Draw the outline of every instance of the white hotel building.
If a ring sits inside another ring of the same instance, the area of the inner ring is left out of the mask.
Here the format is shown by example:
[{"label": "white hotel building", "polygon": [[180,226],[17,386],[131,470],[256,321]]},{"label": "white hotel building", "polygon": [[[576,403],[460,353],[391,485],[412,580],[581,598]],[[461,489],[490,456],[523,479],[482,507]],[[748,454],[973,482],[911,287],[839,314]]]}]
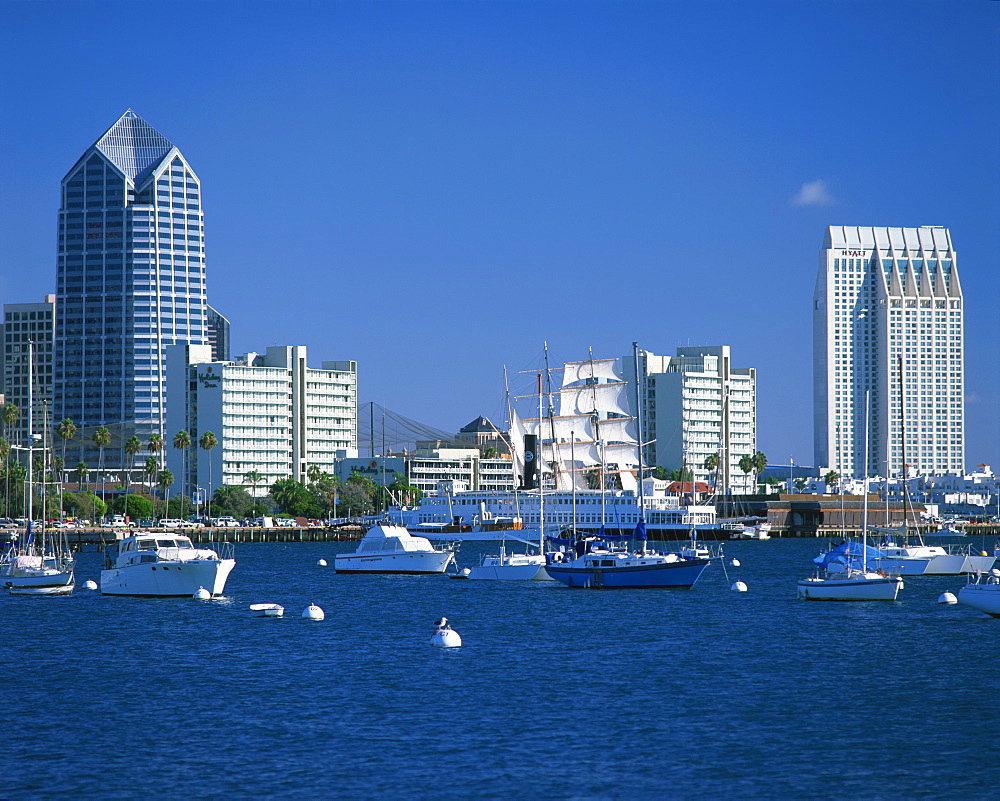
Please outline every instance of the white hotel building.
[{"label": "white hotel building", "polygon": [[[265,495],[271,484],[282,477],[306,481],[308,467],[315,465],[325,472],[334,473],[337,453],[357,454],[357,370],[355,361],[323,362],[320,369],[307,367],[305,346],[268,347],[265,355],[251,353],[234,361],[212,361],[211,345],[176,345],[167,347],[167,431],[165,445],[167,465],[176,477],[175,490],[189,496],[194,489],[233,485],[249,486],[244,476],[254,470],[264,477],[256,487],[256,495]],[[173,445],[174,436],[185,429],[193,441],[185,459]],[[200,436],[210,430],[220,443],[208,452],[198,446]]]},{"label": "white hotel building", "polygon": [[[831,226],[826,231],[814,297],[814,441],[816,465],[832,468],[842,476],[886,475],[899,475],[903,461],[902,433],[905,423],[905,455],[910,474],[963,473],[964,458],[964,409],[963,298],[950,231],[942,227],[903,228]],[[865,392],[870,398],[869,461],[864,466]],[[900,392],[900,363],[903,371],[902,398]]]},{"label": "white hotel building", "polygon": [[[646,465],[658,465],[670,470],[686,467],[692,470],[695,480],[713,484],[717,473],[704,467],[707,457],[718,453],[720,464],[717,492],[724,494],[728,491],[739,494],[755,492],[754,477],[738,468],[741,458],[756,452],[756,372],[754,368],[732,368],[729,346],[678,347],[675,356],[659,356],[647,351],[639,351],[639,373],[644,377],[640,395],[643,441],[649,443],[644,452]],[[631,384],[634,371],[632,358],[624,357],[623,362],[625,376]]]}]

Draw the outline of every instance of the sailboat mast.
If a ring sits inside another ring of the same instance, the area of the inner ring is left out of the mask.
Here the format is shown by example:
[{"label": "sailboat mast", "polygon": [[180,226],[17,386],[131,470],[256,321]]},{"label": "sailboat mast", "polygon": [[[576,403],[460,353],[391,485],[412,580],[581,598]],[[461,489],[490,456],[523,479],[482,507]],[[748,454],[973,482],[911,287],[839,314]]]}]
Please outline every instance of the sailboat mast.
[{"label": "sailboat mast", "polygon": [[[537,466],[538,478],[539,506],[539,539],[543,552],[544,550],[544,474],[540,465]],[[539,405],[539,431],[541,431],[542,407],[542,376],[540,372],[537,377]],[[539,443],[539,452],[541,449],[541,443]],[[535,455],[537,461],[539,453]]]},{"label": "sailboat mast", "polygon": [[639,435],[638,460],[639,513],[640,520],[644,521],[644,501],[643,478],[644,463],[643,460],[643,420],[640,402],[640,386],[639,365],[638,346],[637,342],[632,342],[633,351],[635,378],[636,379],[635,392],[637,423]]},{"label": "sailboat mast", "polygon": [[868,468],[869,446],[869,391],[865,390],[865,428],[864,447],[863,500],[862,535],[862,563],[863,571],[867,573],[867,527],[868,505]]},{"label": "sailboat mast", "polygon": [[26,504],[27,516],[27,540],[31,539],[33,519],[33,417],[33,341],[28,340],[27,363],[27,455],[28,453],[26,474],[27,482],[27,500]]}]

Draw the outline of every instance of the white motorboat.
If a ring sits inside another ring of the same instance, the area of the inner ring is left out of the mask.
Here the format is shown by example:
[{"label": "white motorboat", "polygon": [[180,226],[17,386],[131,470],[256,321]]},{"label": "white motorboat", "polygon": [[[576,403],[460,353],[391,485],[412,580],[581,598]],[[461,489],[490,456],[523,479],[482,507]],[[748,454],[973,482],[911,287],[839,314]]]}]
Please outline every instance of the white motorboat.
[{"label": "white motorboat", "polygon": [[213,597],[221,595],[228,577],[235,564],[232,543],[213,543],[211,548],[196,548],[188,536],[173,534],[153,534],[142,532],[125,538],[118,543],[117,552],[109,551],[101,576],[100,587],[102,594],[150,597],[190,597],[201,588],[207,589]]},{"label": "white motorboat", "polygon": [[266,617],[282,617],[284,612],[284,607],[276,603],[257,603],[249,605],[250,610],[259,616]]},{"label": "white motorboat", "polygon": [[975,579],[959,590],[958,601],[993,617],[1000,617],[1000,570],[992,569],[983,581],[982,575],[977,575]]},{"label": "white motorboat", "polygon": [[454,558],[454,548],[435,549],[427,538],[413,535],[403,526],[383,523],[370,528],[354,553],[338,554],[335,559],[335,569],[339,573],[424,574],[442,574]]}]

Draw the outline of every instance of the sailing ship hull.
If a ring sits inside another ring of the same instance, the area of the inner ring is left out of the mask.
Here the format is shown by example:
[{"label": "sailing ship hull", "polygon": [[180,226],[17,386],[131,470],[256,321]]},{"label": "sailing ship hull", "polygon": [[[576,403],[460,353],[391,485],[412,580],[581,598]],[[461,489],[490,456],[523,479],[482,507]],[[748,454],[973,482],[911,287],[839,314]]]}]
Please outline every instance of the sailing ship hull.
[{"label": "sailing ship hull", "polygon": [[693,586],[709,563],[708,559],[694,559],[652,564],[608,567],[586,566],[574,566],[574,562],[549,564],[545,569],[552,578],[570,587],[600,589],[655,588],[689,588]]},{"label": "sailing ship hull", "polygon": [[856,577],[834,578],[808,578],[797,581],[797,594],[799,599],[819,601],[894,601],[903,583],[902,579],[896,576],[883,577],[877,574],[865,573]]},{"label": "sailing ship hull", "polygon": [[959,590],[958,601],[990,616],[1000,618],[1000,584],[969,584]]},{"label": "sailing ship hull", "polygon": [[229,575],[235,565],[235,559],[193,560],[137,564],[101,570],[100,593],[107,595],[146,597],[190,597],[201,588],[208,590],[213,596],[221,596]]}]

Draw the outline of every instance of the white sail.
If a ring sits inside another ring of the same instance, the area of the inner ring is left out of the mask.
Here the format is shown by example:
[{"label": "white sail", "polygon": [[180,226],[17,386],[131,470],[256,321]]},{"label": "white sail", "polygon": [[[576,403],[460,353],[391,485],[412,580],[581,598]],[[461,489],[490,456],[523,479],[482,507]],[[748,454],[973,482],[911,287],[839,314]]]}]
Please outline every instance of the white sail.
[{"label": "white sail", "polygon": [[597,442],[561,442],[552,446],[546,445],[546,453],[552,452],[556,460],[567,469],[572,469],[574,460],[578,465],[592,466],[601,464],[601,457]]},{"label": "white sail", "polygon": [[615,444],[613,445],[605,445],[602,449],[604,456],[604,462],[610,465],[629,466],[629,467],[638,465],[638,444]]},{"label": "white sail", "polygon": [[619,418],[611,418],[597,421],[597,432],[596,439],[611,443],[623,442],[628,443],[636,443],[638,440],[636,419],[632,417],[623,417]]},{"label": "white sail", "polygon": [[593,421],[591,415],[567,415],[548,418],[525,418],[522,422],[527,433],[535,434],[543,439],[560,441],[579,440],[594,440]]},{"label": "white sail", "polygon": [[604,412],[625,415],[629,414],[627,391],[627,383],[621,383],[592,385],[560,390],[559,394],[559,415],[591,414]]},{"label": "white sail", "polygon": [[580,382],[595,379],[604,379],[609,381],[620,382],[622,378],[617,369],[617,359],[599,359],[577,362],[568,362],[564,365],[563,380],[563,387],[567,387]]},{"label": "white sail", "polygon": [[527,431],[516,411],[511,409],[511,422],[509,434],[509,442],[516,475],[519,476],[524,476],[524,437],[526,433],[532,433]]}]

